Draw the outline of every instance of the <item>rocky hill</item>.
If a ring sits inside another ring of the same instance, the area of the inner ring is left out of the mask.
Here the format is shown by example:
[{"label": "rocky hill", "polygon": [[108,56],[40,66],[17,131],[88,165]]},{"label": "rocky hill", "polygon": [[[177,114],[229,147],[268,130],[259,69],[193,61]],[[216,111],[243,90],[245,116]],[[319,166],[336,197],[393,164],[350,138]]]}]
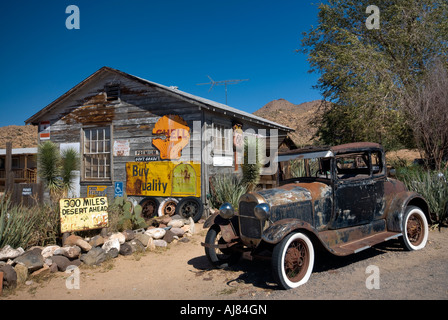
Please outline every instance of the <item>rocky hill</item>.
[{"label": "rocky hill", "polygon": [[284,99],[279,99],[270,102],[253,113],[256,115],[289,127],[295,129],[295,132],[290,133],[289,135],[292,140],[298,147],[312,144],[315,138],[314,138],[317,128],[311,125],[310,122],[319,110],[319,107],[322,102],[321,100],[317,100],[296,105]]},{"label": "rocky hill", "polygon": [[13,148],[26,148],[37,147],[38,135],[37,126],[27,125],[22,126],[16,125],[12,125],[4,127],[0,127],[0,149],[6,149],[6,142],[11,141]]}]

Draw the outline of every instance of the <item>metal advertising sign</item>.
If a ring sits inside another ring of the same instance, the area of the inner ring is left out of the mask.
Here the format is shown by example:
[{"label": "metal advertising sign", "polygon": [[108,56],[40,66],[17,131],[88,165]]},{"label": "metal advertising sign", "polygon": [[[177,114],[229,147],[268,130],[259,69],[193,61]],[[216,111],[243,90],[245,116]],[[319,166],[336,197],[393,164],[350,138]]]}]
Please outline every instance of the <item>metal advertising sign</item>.
[{"label": "metal advertising sign", "polygon": [[160,159],[180,159],[182,149],[186,147],[190,140],[190,129],[185,121],[179,115],[165,115],[158,120],[154,127],[152,133],[156,136],[153,140],[153,144],[160,152]]},{"label": "metal advertising sign", "polygon": [[193,196],[200,197],[201,193],[201,166],[199,163],[187,162],[181,163],[162,161],[155,161],[153,162],[130,162],[126,163],[126,172],[127,176],[126,187],[126,192],[128,195],[149,196]]},{"label": "metal advertising sign", "polygon": [[108,206],[107,197],[98,197],[94,198],[84,198],[62,199],[60,201],[60,211],[61,233],[93,229],[108,227],[108,214],[107,210]]},{"label": "metal advertising sign", "polygon": [[108,186],[87,186],[87,197],[99,197],[106,196],[107,194],[107,190]]}]

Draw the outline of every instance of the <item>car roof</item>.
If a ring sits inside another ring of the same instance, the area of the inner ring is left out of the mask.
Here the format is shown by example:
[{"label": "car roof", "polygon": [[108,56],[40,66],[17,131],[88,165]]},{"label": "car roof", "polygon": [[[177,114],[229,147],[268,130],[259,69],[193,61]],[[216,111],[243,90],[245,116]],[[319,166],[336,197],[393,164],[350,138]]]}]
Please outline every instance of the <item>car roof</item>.
[{"label": "car roof", "polygon": [[358,142],[354,143],[343,144],[336,146],[310,146],[278,153],[278,162],[286,161],[294,159],[299,159],[320,158],[331,157],[337,154],[373,150],[381,150],[382,146],[378,143],[366,142]]}]

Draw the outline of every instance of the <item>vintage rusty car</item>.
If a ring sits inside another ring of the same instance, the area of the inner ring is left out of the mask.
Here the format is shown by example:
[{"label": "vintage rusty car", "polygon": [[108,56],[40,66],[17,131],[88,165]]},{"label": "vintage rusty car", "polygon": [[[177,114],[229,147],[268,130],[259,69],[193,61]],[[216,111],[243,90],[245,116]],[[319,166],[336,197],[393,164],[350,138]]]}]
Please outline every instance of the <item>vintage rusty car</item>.
[{"label": "vintage rusty car", "polygon": [[342,256],[353,254],[385,241],[400,238],[405,250],[418,250],[425,247],[428,237],[429,206],[423,197],[416,193],[407,190],[402,182],[387,177],[384,151],[380,144],[364,142],[324,148],[314,147],[278,154],[279,174],[279,187],[246,193],[239,199],[238,211],[227,202],[222,205],[219,212],[209,217],[204,226],[209,228],[203,245],[208,259],[216,267],[223,267],[238,260],[245,251],[249,258],[264,257],[271,259],[274,279],[281,288],[288,289],[297,287],[307,282],[312,272],[316,253],[322,248],[335,255]]}]

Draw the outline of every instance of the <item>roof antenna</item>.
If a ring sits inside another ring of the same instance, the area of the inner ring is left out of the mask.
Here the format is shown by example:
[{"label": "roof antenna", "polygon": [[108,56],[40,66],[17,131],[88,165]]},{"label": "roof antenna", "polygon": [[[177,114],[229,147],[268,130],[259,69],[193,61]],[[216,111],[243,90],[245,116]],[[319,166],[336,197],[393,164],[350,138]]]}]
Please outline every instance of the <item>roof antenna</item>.
[{"label": "roof antenna", "polygon": [[214,81],[211,77],[207,75],[207,76],[210,80],[210,82],[206,83],[201,83],[196,85],[205,85],[209,84],[211,85],[209,91],[210,92],[215,85],[224,85],[225,87],[226,104],[227,106],[227,85],[230,84],[236,84],[240,82],[247,81],[249,81],[249,79],[240,79],[230,80]]}]

